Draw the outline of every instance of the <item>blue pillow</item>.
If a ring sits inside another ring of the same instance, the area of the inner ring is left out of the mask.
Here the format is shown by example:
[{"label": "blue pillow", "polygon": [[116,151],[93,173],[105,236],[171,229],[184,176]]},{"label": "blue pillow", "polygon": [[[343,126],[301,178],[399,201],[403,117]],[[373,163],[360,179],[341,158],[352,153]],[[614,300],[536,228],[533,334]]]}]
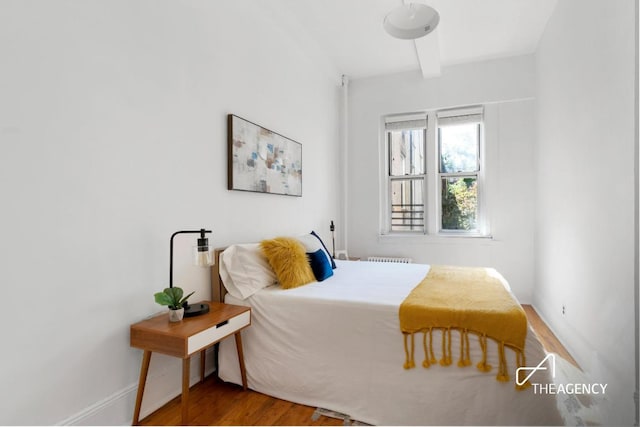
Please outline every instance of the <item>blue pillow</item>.
[{"label": "blue pillow", "polygon": [[333,275],[333,271],[331,266],[323,250],[320,249],[315,252],[311,253],[307,253],[307,258],[308,256],[310,266],[317,281],[320,282],[324,280]]},{"label": "blue pillow", "polygon": [[312,231],[310,234],[314,236],[318,239],[322,246],[331,265],[331,268],[334,269],[336,268],[336,265],[326,246],[322,240],[315,232],[316,231]]}]

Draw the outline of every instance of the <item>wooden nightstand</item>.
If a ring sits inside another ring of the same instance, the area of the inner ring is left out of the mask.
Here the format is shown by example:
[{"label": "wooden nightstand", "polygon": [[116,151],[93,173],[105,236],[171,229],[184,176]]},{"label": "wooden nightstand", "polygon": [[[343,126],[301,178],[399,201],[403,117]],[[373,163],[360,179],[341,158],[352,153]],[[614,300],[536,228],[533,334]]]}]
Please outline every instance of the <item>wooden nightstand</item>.
[{"label": "wooden nightstand", "polygon": [[157,352],[182,359],[182,424],[188,424],[188,407],[190,368],[190,357],[197,352],[201,353],[200,376],[204,380],[206,349],[234,334],[244,389],[247,390],[247,384],[240,331],[251,324],[251,309],[247,307],[205,301],[210,307],[210,311],[203,315],[184,319],[180,322],[168,322],[168,312],[134,324],[130,328],[130,346],[144,350],[135,408],[133,418],[133,425],[138,425],[141,405],[152,352]]}]

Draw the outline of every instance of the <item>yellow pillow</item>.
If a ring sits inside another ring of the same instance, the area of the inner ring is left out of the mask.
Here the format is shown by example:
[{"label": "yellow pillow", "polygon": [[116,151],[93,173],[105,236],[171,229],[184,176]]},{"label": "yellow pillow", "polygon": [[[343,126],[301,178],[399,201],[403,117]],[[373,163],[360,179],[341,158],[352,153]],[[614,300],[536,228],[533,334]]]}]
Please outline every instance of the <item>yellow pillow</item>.
[{"label": "yellow pillow", "polygon": [[280,237],[274,239],[261,241],[260,245],[262,250],[275,273],[283,289],[287,289],[297,287],[315,281],[315,277],[308,261],[305,251],[305,247],[297,240],[293,238]]}]

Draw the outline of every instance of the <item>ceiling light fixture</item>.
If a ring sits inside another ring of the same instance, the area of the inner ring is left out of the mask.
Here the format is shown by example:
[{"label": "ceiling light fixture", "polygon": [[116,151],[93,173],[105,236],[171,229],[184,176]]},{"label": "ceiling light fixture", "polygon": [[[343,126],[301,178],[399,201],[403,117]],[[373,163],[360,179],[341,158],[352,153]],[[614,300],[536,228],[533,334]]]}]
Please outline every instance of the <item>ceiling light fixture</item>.
[{"label": "ceiling light fixture", "polygon": [[439,22],[439,15],[436,10],[426,5],[418,3],[410,3],[400,6],[393,10],[385,16],[383,23],[385,30],[392,36],[401,39],[416,39],[424,36],[435,30]]}]

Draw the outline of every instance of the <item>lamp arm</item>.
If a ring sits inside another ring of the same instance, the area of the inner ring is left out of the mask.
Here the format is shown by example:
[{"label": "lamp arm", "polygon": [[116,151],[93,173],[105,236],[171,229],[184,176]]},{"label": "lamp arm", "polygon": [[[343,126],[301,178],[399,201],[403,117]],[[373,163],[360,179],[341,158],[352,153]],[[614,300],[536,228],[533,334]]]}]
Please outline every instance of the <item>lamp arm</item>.
[{"label": "lamp arm", "polygon": [[200,234],[203,239],[206,232],[207,233],[211,233],[211,230],[199,229],[201,230],[184,230],[178,231],[172,234],[170,240],[170,278],[169,287],[172,288],[173,286],[173,245],[174,237],[179,234]]}]

